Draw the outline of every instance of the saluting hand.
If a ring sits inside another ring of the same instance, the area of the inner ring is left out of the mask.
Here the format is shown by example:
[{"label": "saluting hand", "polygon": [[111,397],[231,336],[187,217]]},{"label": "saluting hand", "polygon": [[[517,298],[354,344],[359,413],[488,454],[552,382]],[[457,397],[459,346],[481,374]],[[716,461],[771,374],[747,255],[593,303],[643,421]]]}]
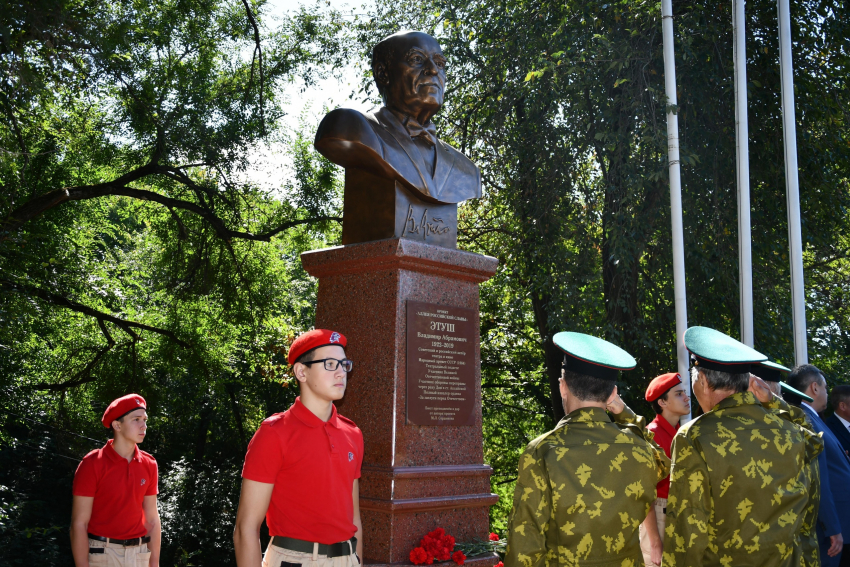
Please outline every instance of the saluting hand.
[{"label": "saluting hand", "polygon": [[767,385],[762,379],[751,374],[750,377],[748,391],[752,392],[755,396],[762,404],[770,402],[773,396],[772,392]]},{"label": "saluting hand", "polygon": [[625,407],[624,403],[618,394],[615,394],[608,402],[606,405],[606,410],[615,415],[619,414],[623,411]]}]

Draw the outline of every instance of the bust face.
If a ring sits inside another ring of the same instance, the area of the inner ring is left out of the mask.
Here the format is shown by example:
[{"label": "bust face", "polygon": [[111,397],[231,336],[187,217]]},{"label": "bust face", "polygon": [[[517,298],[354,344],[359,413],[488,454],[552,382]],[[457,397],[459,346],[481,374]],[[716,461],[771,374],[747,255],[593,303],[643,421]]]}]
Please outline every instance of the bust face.
[{"label": "bust face", "polygon": [[438,111],[443,102],[446,78],[445,73],[446,60],[438,43],[433,37],[421,32],[412,32],[393,36],[393,57],[386,72],[386,76],[379,78],[385,83],[386,103],[388,107],[420,119],[421,124]]}]

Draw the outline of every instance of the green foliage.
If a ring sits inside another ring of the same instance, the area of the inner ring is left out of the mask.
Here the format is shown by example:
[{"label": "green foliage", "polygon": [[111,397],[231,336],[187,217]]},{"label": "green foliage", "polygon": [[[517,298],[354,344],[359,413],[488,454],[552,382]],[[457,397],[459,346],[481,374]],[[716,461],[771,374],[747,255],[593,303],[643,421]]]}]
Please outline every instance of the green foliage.
[{"label": "green foliage", "polygon": [[[562,413],[557,387],[561,358],[550,337],[565,328],[604,336],[635,354],[639,368],[624,375],[619,389],[633,409],[651,416],[642,395],[648,379],[676,365],[660,12],[657,3],[634,0],[606,2],[495,0],[377,2],[366,18],[345,19],[320,7],[302,9],[273,28],[260,3],[222,0],[133,1],[39,0],[9,3],[0,19],[0,390],[0,564],[70,564],[67,536],[71,482],[77,461],[107,438],[98,420],[109,399],[136,390],[150,401],[150,433],[144,445],[160,462],[166,565],[232,564],[231,528],[238,496],[238,473],[248,440],[263,418],[290,405],[296,395],[288,380],[284,354],[295,335],[313,323],[316,283],[301,267],[299,253],[338,243],[342,176],[310,146],[315,124],[303,123],[298,132],[283,131],[281,87],[291,82],[310,84],[354,58],[363,70],[375,41],[401,28],[424,29],[439,38],[449,59],[447,105],[436,118],[441,136],[471,157],[482,169],[486,195],[459,207],[460,248],[498,257],[500,271],[480,289],[485,451],[499,503],[491,509],[491,529],[504,534],[519,456],[528,441],[554,426]],[[839,375],[850,353],[850,295],[848,211],[850,152],[847,124],[848,21],[836,0],[808,0],[792,5],[799,154],[810,357],[832,377]],[[692,0],[676,4],[676,42],[683,177],[689,321],[738,335],[738,306],[734,115],[730,6]],[[756,347],[782,363],[792,364],[789,280],[775,3],[757,0],[747,5],[749,97]],[[280,143],[292,165],[289,179],[269,181],[251,167],[253,153]],[[378,100],[366,71],[362,96]]]},{"label": "green foliage", "polygon": [[[642,394],[649,379],[676,366],[665,116],[660,8],[657,3],[629,0],[606,2],[527,2],[523,0],[434,0],[425,2],[378,2],[374,17],[360,29],[361,50],[399,28],[422,29],[438,37],[449,59],[447,105],[438,117],[441,136],[466,152],[482,168],[486,197],[461,207],[461,246],[500,258],[500,272],[482,288],[482,373],[484,377],[485,457],[495,470],[492,487],[503,497],[490,513],[494,530],[503,527],[517,460],[525,442],[547,429],[562,415],[557,387],[561,358],[550,337],[559,330],[579,330],[610,339],[635,355],[639,367],[623,375],[619,391],[634,410],[653,415]],[[675,5],[678,107],[681,143],[689,324],[715,327],[736,337],[738,333],[737,226],[731,24],[730,5],[687,1]],[[847,26],[838,1],[796,2],[792,12],[802,201],[811,359],[833,374],[845,363],[845,289],[848,177],[846,110],[850,93],[846,88]],[[756,347],[785,364],[793,364],[779,76],[775,2],[749,2],[747,11]]]},{"label": "green foliage", "polygon": [[[338,242],[341,182],[336,168],[310,150],[307,136],[282,131],[280,89],[288,81],[309,84],[333,71],[345,49],[338,15],[318,8],[303,9],[274,29],[266,26],[261,6],[228,1],[102,2],[44,0],[12,4],[3,15],[0,57],[0,140],[0,390],[0,483],[3,487],[0,564],[70,564],[68,529],[71,483],[78,459],[107,440],[99,419],[108,401],[130,391],[144,394],[150,405],[150,434],[143,445],[160,463],[165,530],[163,564],[232,564],[232,528],[241,464],[248,441],[261,420],[293,403],[295,393],[286,380],[284,354],[295,334],[313,325],[315,282],[301,267],[299,253]],[[281,142],[296,166],[289,180],[260,184],[249,159],[255,148]]]}]

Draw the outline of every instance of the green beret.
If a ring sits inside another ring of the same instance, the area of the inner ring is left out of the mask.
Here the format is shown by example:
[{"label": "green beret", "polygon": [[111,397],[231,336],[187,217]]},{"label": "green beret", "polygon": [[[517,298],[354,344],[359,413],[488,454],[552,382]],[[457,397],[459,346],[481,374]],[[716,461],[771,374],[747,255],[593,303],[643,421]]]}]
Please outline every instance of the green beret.
[{"label": "green beret", "polygon": [[685,346],[695,359],[694,363],[697,367],[720,371],[732,374],[749,373],[753,365],[768,360],[766,356],[736,340],[714,329],[696,326],[687,329],[684,335],[684,342]]},{"label": "green beret", "polygon": [[553,336],[554,345],[565,353],[564,368],[572,372],[611,381],[617,381],[620,371],[633,369],[636,365],[635,359],[628,353],[619,347],[605,340],[586,334],[574,332],[559,332]]}]

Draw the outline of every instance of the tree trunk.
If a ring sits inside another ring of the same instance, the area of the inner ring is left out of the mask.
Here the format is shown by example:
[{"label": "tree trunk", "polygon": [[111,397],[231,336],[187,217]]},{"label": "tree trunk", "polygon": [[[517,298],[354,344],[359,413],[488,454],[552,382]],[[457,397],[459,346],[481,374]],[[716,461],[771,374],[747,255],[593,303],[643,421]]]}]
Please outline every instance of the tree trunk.
[{"label": "tree trunk", "polygon": [[547,310],[549,301],[549,295],[540,296],[533,294],[531,298],[535,319],[543,345],[544,355],[544,370],[547,380],[553,420],[557,424],[565,415],[560,391],[559,380],[561,373],[561,366],[563,359],[563,353],[554,344],[552,338],[554,333],[549,327]]}]

